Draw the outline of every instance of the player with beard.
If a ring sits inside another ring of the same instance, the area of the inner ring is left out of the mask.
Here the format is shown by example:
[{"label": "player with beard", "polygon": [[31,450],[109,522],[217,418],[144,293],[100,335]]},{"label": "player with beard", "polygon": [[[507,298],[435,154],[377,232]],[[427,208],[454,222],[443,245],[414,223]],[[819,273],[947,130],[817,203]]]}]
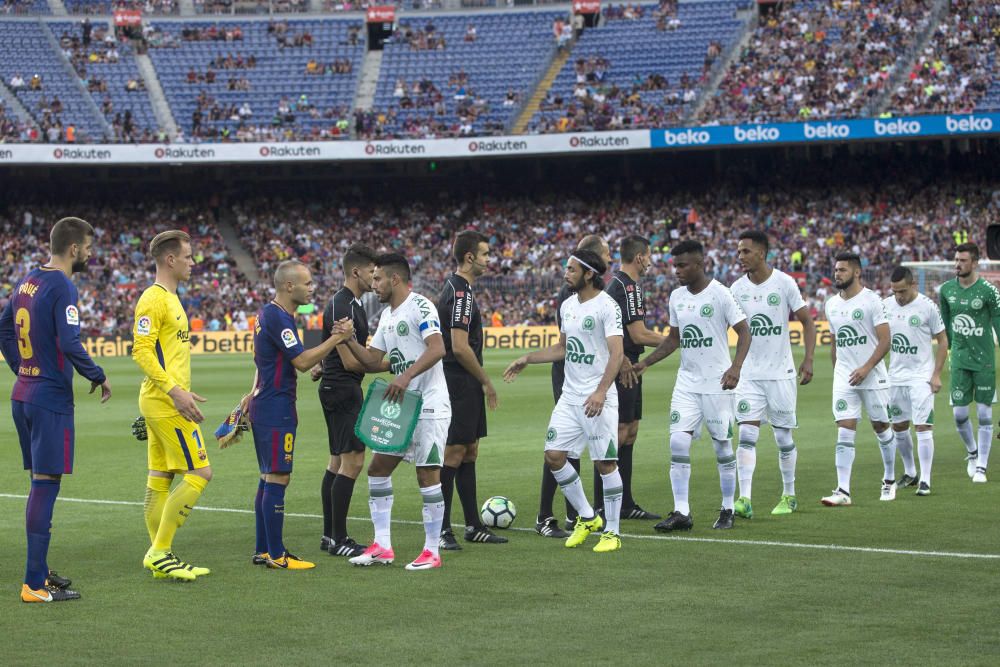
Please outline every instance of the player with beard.
[{"label": "player with beard", "polygon": [[[563,492],[578,514],[573,532],[566,540],[565,546],[571,548],[581,545],[591,533],[605,529],[593,551],[600,553],[621,549],[619,530],[622,496],[621,477],[617,467],[617,391],[614,384],[623,360],[621,312],[614,300],[603,290],[606,265],[596,253],[578,249],[567,261],[565,280],[574,293],[561,307],[560,342],[554,346],[523,356],[509,365],[504,374],[504,380],[511,383],[528,364],[551,363],[561,357],[565,359],[565,379],[562,393],[552,414],[546,436],[545,460]],[[601,477],[606,520],[589,504],[579,474],[566,460],[570,454],[580,457],[586,448]]]},{"label": "player with beard", "polygon": [[889,351],[891,334],[885,307],[881,298],[861,284],[861,260],[857,254],[847,252],[837,254],[834,271],[834,284],[838,292],[826,302],[825,311],[834,340],[830,350],[834,366],[833,411],[838,428],[835,456],[839,487],[820,501],[827,506],[848,506],[852,504],[850,486],[855,450],[856,430],[863,406],[868,415],[879,443],[885,471],[879,500],[888,501],[895,499],[895,440],[889,425],[888,407],[890,399],[888,375],[883,360]]},{"label": "player with beard", "polygon": [[[967,451],[967,473],[974,483],[985,483],[992,438],[992,404],[996,402],[995,350],[994,331],[1000,337],[1000,293],[994,285],[980,277],[976,269],[980,256],[979,247],[972,243],[958,245],[955,254],[956,277],[942,285],[940,291],[940,309],[945,326],[951,351],[950,397],[957,429]],[[977,405],[978,439],[974,439],[968,406],[974,401]]]},{"label": "player with beard", "polygon": [[445,356],[445,346],[436,308],[431,301],[410,289],[411,275],[408,261],[403,255],[392,253],[377,257],[372,291],[389,307],[381,314],[378,328],[368,348],[362,347],[354,338],[349,341],[350,350],[368,372],[390,372],[395,376],[385,392],[385,399],[398,402],[406,390],[421,392],[422,398],[421,411],[408,448],[398,453],[374,453],[368,466],[369,504],[374,530],[373,543],[360,555],[349,561],[356,566],[390,565],[395,559],[391,541],[391,516],[394,497],[392,475],[401,461],[413,462],[423,504],[424,548],[420,555],[405,568],[411,572],[442,568],[439,543],[444,507],[440,478],[451,417],[451,406],[442,361]]},{"label": "player with beard", "polygon": [[[535,530],[540,536],[556,538],[567,538],[575,525],[576,513],[569,501],[565,502],[567,517],[565,531],[560,527],[558,521],[554,517],[553,502],[558,483],[547,465],[543,464],[539,508],[536,520]],[[606,265],[610,265],[610,248],[606,241],[598,235],[587,235],[580,240],[577,249],[596,253]],[[558,403],[562,392],[565,375],[565,360],[561,358],[551,364],[551,379],[554,402]],[[557,326],[561,327],[561,306],[574,292],[564,283],[557,294],[556,314]],[[595,503],[600,502],[600,474],[595,470],[594,488],[595,492]],[[579,474],[579,459],[570,456],[569,462]]]},{"label": "player with beard", "polygon": [[77,218],[65,218],[55,223],[50,236],[50,258],[47,264],[32,270],[13,287],[10,300],[0,315],[0,352],[17,378],[12,389],[11,406],[25,469],[30,471],[31,483],[25,515],[27,550],[25,576],[20,599],[27,603],[59,602],[80,598],[80,593],[69,589],[70,581],[48,570],[47,559],[54,505],[59,492],[62,476],[72,473],[74,446],[73,368],[91,382],[91,393],[100,386],[102,403],[111,397],[111,388],[102,369],[94,363],[80,342],[80,320],[77,289],[71,280],[73,274],[85,270],[92,251],[94,229],[87,222]]}]

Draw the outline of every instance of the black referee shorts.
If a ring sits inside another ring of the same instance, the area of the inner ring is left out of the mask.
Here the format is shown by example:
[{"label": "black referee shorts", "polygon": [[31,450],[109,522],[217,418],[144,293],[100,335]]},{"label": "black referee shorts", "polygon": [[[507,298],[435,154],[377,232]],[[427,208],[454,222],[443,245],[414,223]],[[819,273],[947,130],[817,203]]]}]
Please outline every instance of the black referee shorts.
[{"label": "black referee shorts", "polygon": [[616,380],[615,384],[617,389],[619,405],[618,409],[619,415],[618,420],[619,424],[627,424],[632,422],[641,420],[642,416],[642,378],[640,377],[638,383],[627,389],[621,383]]},{"label": "black referee shorts", "polygon": [[566,363],[562,361],[552,363],[551,373],[552,387],[554,403],[558,403],[562,393],[565,376],[564,363]]},{"label": "black referee shorts", "polygon": [[339,455],[351,452],[364,452],[365,446],[354,434],[354,428],[363,404],[363,394],[359,384],[352,382],[331,383],[324,380],[320,384],[319,395],[327,426],[330,455]]},{"label": "black referee shorts", "polygon": [[445,375],[450,397],[452,415],[446,445],[470,445],[487,435],[486,405],[484,392],[479,382],[471,375],[463,370],[459,371],[451,371],[446,366]]}]

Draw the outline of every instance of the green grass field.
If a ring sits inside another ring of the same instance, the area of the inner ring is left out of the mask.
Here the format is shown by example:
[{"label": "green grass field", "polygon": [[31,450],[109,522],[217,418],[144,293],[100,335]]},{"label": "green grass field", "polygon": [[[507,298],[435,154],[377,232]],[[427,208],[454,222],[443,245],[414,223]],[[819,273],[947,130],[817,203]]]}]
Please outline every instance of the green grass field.
[{"label": "green grass field", "polygon": [[[141,508],[145,477],[145,447],[130,436],[140,376],[129,359],[104,360],[116,394],[105,407],[78,387],[76,473],[64,480],[55,518],[49,565],[73,578],[84,599],[63,605],[24,605],[17,601],[24,555],[23,498],[28,488],[11,419],[0,419],[0,528],[4,557],[0,563],[0,633],[6,640],[0,663],[310,664],[347,661],[366,664],[860,664],[864,663],[999,664],[1000,536],[995,513],[1000,495],[1000,479],[974,487],[966,476],[963,450],[941,395],[932,497],[917,498],[907,489],[892,504],[877,501],[882,463],[870,428],[859,432],[851,508],[826,509],[817,502],[835,486],[829,360],[821,350],[814,382],[800,392],[798,493],[800,512],[784,518],[768,514],[781,492],[775,446],[768,430],[762,432],[754,490],[757,517],[721,534],[710,529],[719,505],[718,479],[711,443],[705,437],[694,445],[692,488],[693,532],[678,538],[656,535],[648,522],[623,522],[623,550],[609,555],[565,549],[560,541],[538,537],[533,531],[544,435],[552,404],[547,367],[533,366],[513,385],[500,385],[501,409],[490,417],[490,437],[483,442],[479,466],[480,501],[497,493],[513,498],[520,512],[508,545],[467,545],[460,553],[447,553],[443,570],[412,574],[401,567],[422,548],[419,501],[412,467],[402,465],[395,476],[394,539],[398,565],[360,570],[317,550],[321,532],[319,488],[327,457],[325,429],[312,383],[300,378],[299,425],[295,474],[287,497],[286,542],[294,552],[319,561],[309,572],[270,571],[251,565],[256,462],[249,440],[225,451],[210,450],[215,477],[174,544],[182,558],[213,568],[213,574],[189,585],[152,579],[139,563],[148,543]],[[677,360],[669,359],[647,375],[644,422],[636,450],[635,494],[642,506],[662,514],[672,509],[668,477],[667,406]],[[227,414],[252,378],[252,361],[244,355],[194,357],[195,390],[208,398],[206,434]],[[365,478],[360,479],[349,526],[358,541],[371,540]],[[486,360],[495,379],[512,354],[493,353]],[[1,394],[7,396],[12,376],[3,374]]]}]

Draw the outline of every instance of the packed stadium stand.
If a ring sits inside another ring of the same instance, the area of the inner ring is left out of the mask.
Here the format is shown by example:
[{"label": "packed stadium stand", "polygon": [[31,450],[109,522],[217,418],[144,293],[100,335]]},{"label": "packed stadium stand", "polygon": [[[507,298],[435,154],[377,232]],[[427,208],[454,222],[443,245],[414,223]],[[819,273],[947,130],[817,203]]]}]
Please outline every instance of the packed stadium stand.
[{"label": "packed stadium stand", "polygon": [[[92,335],[127,334],[130,330],[135,300],[154,279],[154,267],[147,253],[149,239],[158,232],[180,227],[191,235],[197,263],[190,282],[180,290],[190,317],[202,321],[206,329],[246,327],[246,312],[256,309],[255,289],[235,267],[216,227],[207,202],[200,205],[180,205],[175,202],[151,204],[128,204],[117,201],[107,205],[75,205],[74,214],[94,222],[97,233],[96,248],[88,269],[77,281],[81,294],[81,305],[94,315],[85,322],[85,332]],[[0,301],[4,302],[17,278],[48,259],[47,230],[66,213],[63,205],[38,204],[0,208]]]},{"label": "packed stadium stand", "polygon": [[501,134],[524,99],[532,90],[555,50],[552,26],[555,19],[567,15],[563,12],[494,13],[403,19],[391,42],[386,44],[372,113],[365,119],[361,134],[374,138],[410,137],[423,138],[442,136]]},{"label": "packed stadium stand", "polygon": [[364,50],[363,38],[357,38],[362,23],[356,19],[326,20],[154,23],[153,28],[160,33],[159,46],[149,51],[175,119],[187,135],[207,139],[294,139],[337,138],[345,134]]},{"label": "packed stadium stand", "polygon": [[927,26],[932,0],[886,0],[878,2],[841,2],[825,0],[801,0],[775,15],[764,17],[742,54],[730,66],[716,93],[697,117],[700,123],[729,123],[804,120],[824,118],[846,118],[872,114],[870,107],[876,100],[893,74],[899,58]]},{"label": "packed stadium stand", "polygon": [[[226,199],[215,196],[136,195],[140,205],[109,199],[96,203],[74,197],[72,206],[53,204],[44,197],[13,195],[0,204],[0,306],[9,291],[12,278],[43,257],[42,234],[22,234],[16,230],[45,229],[67,212],[92,221],[100,234],[83,291],[100,317],[93,320],[93,333],[127,333],[129,310],[137,289],[152,278],[144,246],[155,231],[179,226],[193,234],[199,263],[184,300],[190,316],[206,328],[239,328],[269,292],[268,278],[279,261],[295,257],[309,264],[316,276],[318,303],[330,296],[342,279],[338,261],[349,244],[363,240],[381,251],[403,252],[413,264],[415,289],[433,295],[453,268],[449,242],[457,231],[471,227],[489,235],[494,258],[477,291],[481,309],[508,324],[551,324],[566,255],[583,233],[603,234],[614,249],[625,234],[639,233],[652,240],[654,265],[644,279],[650,324],[665,325],[670,291],[676,287],[669,262],[670,248],[685,237],[705,242],[709,271],[727,285],[741,275],[735,242],[741,229],[765,229],[772,240],[771,262],[800,276],[811,308],[821,318],[823,300],[831,294],[831,267],[835,253],[848,249],[861,254],[866,284],[884,292],[891,269],[903,260],[942,261],[950,258],[958,234],[983,244],[986,224],[1000,218],[1000,172],[990,169],[955,168],[939,156],[880,153],[852,158],[850,170],[832,177],[829,164],[792,162],[761,175],[760,167],[732,166],[716,178],[664,173],[631,181],[644,187],[592,191],[572,172],[567,183],[531,193],[529,186],[495,187],[497,194],[476,194],[471,180],[408,187],[397,181],[390,188],[326,185],[269,191],[265,198],[257,185],[233,183]],[[222,227],[233,230],[230,242],[245,250],[261,280],[253,283],[235,264],[233,246],[223,242]]]},{"label": "packed stadium stand", "polygon": [[904,84],[898,87],[893,96],[892,109],[900,113],[967,113],[977,108],[982,110],[1000,108],[1000,90],[996,81],[1000,39],[1000,3],[972,0],[950,0],[949,11],[935,29],[932,38],[913,64]]},{"label": "packed stadium stand", "polygon": [[704,75],[738,34],[744,22],[735,13],[745,2],[722,2],[678,3],[666,0],[658,4],[631,5],[620,13],[613,6],[605,9],[605,25],[583,32],[530,125],[537,132],[629,129],[677,125],[705,82]]}]

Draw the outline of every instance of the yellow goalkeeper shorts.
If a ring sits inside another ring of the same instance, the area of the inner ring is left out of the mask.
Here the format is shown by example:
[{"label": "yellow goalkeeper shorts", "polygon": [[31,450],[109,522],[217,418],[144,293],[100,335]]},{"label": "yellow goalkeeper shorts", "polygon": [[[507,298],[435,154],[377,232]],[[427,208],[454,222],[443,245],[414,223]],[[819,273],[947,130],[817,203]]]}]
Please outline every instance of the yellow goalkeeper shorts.
[{"label": "yellow goalkeeper shorts", "polygon": [[199,469],[210,465],[204,441],[199,425],[179,415],[169,417],[146,418],[148,438],[148,468],[155,471],[168,472],[178,472]]}]

